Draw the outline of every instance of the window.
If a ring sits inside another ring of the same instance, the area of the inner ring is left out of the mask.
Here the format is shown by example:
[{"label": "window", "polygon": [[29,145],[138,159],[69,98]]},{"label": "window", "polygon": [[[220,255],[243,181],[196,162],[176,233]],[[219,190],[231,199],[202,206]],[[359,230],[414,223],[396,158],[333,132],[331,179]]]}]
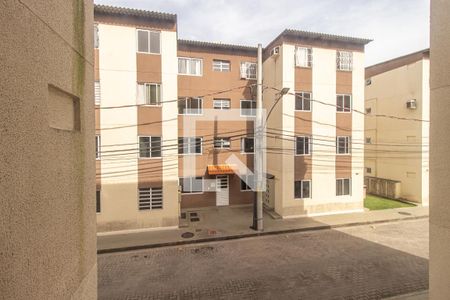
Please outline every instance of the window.
[{"label": "window", "polygon": [[99,33],[98,24],[94,24],[94,48],[99,48]]},{"label": "window", "polygon": [[295,197],[296,199],[300,199],[311,198],[311,181],[309,180],[303,180],[299,181],[295,181],[295,192],[294,190]]},{"label": "window", "polygon": [[351,194],[351,179],[337,179],[336,182],[336,196],[349,195]]},{"label": "window", "polygon": [[178,103],[178,113],[183,115],[200,115],[203,113],[202,106],[202,98],[197,98],[186,97],[182,98],[179,98]]},{"label": "window", "polygon": [[100,105],[101,103],[101,96],[100,81],[95,81],[95,88],[94,92],[95,96],[95,105]]},{"label": "window", "polygon": [[96,159],[100,159],[101,151],[100,152],[101,147],[101,143],[100,145],[101,140],[100,135],[96,135]]},{"label": "window", "polygon": [[352,52],[344,51],[337,51],[336,64],[337,62],[337,70],[346,71],[352,71],[353,61],[353,54]]},{"label": "window", "polygon": [[311,138],[306,136],[300,136],[296,137],[295,151],[296,155],[310,155],[311,149]]},{"label": "window", "polygon": [[137,102],[138,104],[151,105],[160,105],[161,103],[161,86],[160,84],[148,83],[138,83]]},{"label": "window", "polygon": [[254,153],[254,138],[252,137],[246,137],[241,139],[241,152],[244,153]]},{"label": "window", "polygon": [[187,58],[179,57],[178,60],[178,74],[184,75],[201,76],[202,76],[202,71],[203,63],[202,59],[192,58]]},{"label": "window", "polygon": [[244,178],[242,179],[241,180],[241,191],[252,191],[252,185],[254,188],[256,184],[255,181],[255,176],[253,175],[249,175],[245,174],[240,176]]},{"label": "window", "polygon": [[352,108],[352,99],[351,95],[337,95],[337,97],[336,108],[337,112],[351,112]]},{"label": "window", "polygon": [[230,109],[230,99],[214,99],[213,102],[213,108],[216,109]]},{"label": "window", "polygon": [[138,206],[139,210],[145,210],[162,209],[163,207],[163,199],[162,188],[158,187],[160,188],[139,188],[139,201]]},{"label": "window", "polygon": [[367,145],[368,144],[371,144],[371,137],[366,137],[365,141]]},{"label": "window", "polygon": [[369,174],[371,173],[371,168],[369,167],[366,168],[366,173],[370,173]]},{"label": "window", "polygon": [[196,137],[181,137],[179,138],[178,139],[178,153],[181,154],[202,154],[202,138]]},{"label": "window", "polygon": [[240,115],[243,116],[256,116],[256,101],[254,100],[241,100],[240,105]]},{"label": "window", "polygon": [[256,63],[248,62],[241,62],[240,72],[241,74],[241,78],[246,79],[255,80],[257,76],[257,65]]},{"label": "window", "polygon": [[139,157],[142,158],[150,158],[161,157],[161,137],[140,136],[142,137],[139,137]]},{"label": "window", "polygon": [[216,138],[218,137],[214,138],[214,148],[219,149],[226,149],[230,148],[230,138]]},{"label": "window", "polygon": [[96,213],[100,213],[101,211],[101,192],[100,190],[96,190]]},{"label": "window", "polygon": [[312,54],[312,50],[311,48],[297,47],[296,49],[296,53],[295,57],[296,61],[296,66],[301,67],[311,67],[312,65],[312,61],[313,57]]},{"label": "window", "polygon": [[160,32],[138,29],[137,32],[137,38],[138,42],[137,49],[138,47],[138,52],[145,53],[160,54]]},{"label": "window", "polygon": [[213,69],[214,71],[225,72],[229,72],[230,70],[230,61],[224,60],[213,60]]},{"label": "window", "polygon": [[295,110],[302,111],[311,111],[311,93],[309,92],[298,92],[296,93],[295,94]]},{"label": "window", "polygon": [[203,177],[184,177],[186,178],[181,178],[179,179],[179,183],[181,187],[181,192],[184,193],[203,193]]},{"label": "window", "polygon": [[339,154],[349,154],[350,152],[350,137],[348,136],[338,136],[336,139],[336,153]]}]

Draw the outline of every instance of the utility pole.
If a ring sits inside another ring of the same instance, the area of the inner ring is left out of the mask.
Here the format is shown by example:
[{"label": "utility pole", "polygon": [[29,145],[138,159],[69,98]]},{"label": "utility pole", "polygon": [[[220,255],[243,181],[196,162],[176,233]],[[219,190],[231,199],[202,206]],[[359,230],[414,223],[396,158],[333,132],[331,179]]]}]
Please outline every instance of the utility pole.
[{"label": "utility pole", "polygon": [[256,110],[256,121],[255,144],[255,166],[254,170],[255,176],[256,196],[256,200],[254,213],[256,209],[256,219],[254,215],[254,225],[256,225],[254,229],[258,231],[263,231],[263,192],[264,188],[262,182],[263,184],[263,161],[264,155],[263,150],[263,118],[262,111],[263,107],[262,102],[262,78],[263,74],[262,67],[262,44],[258,44],[257,63],[257,92],[256,99],[257,97]]}]

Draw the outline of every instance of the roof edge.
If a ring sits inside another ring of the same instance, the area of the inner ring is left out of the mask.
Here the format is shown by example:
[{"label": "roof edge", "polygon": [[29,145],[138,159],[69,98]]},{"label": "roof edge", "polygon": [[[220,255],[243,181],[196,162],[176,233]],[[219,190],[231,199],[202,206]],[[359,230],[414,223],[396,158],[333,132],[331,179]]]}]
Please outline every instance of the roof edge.
[{"label": "roof edge", "polygon": [[94,13],[114,15],[124,15],[136,17],[148,18],[174,22],[175,24],[177,21],[177,15],[169,13],[153,11],[145,10],[141,9],[129,8],[117,6],[94,4]]},{"label": "roof edge", "polygon": [[207,47],[220,49],[231,50],[235,50],[246,51],[250,52],[257,51],[257,47],[242,45],[234,44],[222,43],[214,42],[210,42],[194,40],[182,39],[178,39],[178,44],[181,45],[185,46],[202,47]]}]

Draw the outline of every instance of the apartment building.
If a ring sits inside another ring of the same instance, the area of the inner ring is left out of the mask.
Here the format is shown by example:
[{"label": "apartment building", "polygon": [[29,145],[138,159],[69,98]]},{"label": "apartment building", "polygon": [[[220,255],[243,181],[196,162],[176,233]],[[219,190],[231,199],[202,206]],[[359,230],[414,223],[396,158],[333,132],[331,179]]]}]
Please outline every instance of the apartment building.
[{"label": "apartment building", "polygon": [[[95,56],[97,152],[97,222],[99,231],[178,226],[180,211],[203,207],[251,204],[255,197],[252,187],[255,145],[254,136],[256,109],[256,94],[257,47],[177,39],[176,15],[124,8],[96,5],[95,10]],[[364,46],[370,40],[286,30],[264,49],[264,89],[263,100],[266,111],[273,109],[267,124],[267,174],[269,188],[266,193],[267,205],[283,217],[356,211],[362,210],[363,160],[362,147],[353,147],[352,139],[363,140],[363,116],[353,113],[353,109],[364,109]],[[279,102],[278,91],[287,87],[291,90]]]},{"label": "apartment building", "polygon": [[[269,87],[264,93],[264,106],[266,110],[274,109],[268,120],[267,148],[276,150],[267,152],[267,170],[273,177],[272,192],[275,196],[267,202],[281,217],[291,217],[363,211],[363,148],[359,143],[363,138],[364,116],[355,112],[364,110],[364,46],[371,40],[291,30],[285,30],[265,48],[265,59],[263,63],[264,86]],[[288,94],[279,93],[284,88],[290,90]]]},{"label": "apartment building", "polygon": [[399,198],[427,205],[429,201],[429,138],[430,98],[429,75],[430,70],[429,49],[427,49],[371,66],[366,68],[365,107],[365,173],[368,192],[392,198]]}]

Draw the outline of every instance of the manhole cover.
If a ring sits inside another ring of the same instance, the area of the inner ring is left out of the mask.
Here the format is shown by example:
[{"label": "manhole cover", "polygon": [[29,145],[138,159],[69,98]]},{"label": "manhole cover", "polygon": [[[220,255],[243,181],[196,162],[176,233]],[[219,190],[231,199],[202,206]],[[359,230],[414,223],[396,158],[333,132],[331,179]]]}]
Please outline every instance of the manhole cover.
[{"label": "manhole cover", "polygon": [[411,213],[405,212],[398,212],[399,214],[404,215],[413,215]]},{"label": "manhole cover", "polygon": [[190,221],[193,222],[198,222],[199,220],[199,218],[197,217],[193,217],[195,218],[191,218]]},{"label": "manhole cover", "polygon": [[182,234],[181,237],[184,238],[191,238],[195,235],[191,232],[186,232]]}]

